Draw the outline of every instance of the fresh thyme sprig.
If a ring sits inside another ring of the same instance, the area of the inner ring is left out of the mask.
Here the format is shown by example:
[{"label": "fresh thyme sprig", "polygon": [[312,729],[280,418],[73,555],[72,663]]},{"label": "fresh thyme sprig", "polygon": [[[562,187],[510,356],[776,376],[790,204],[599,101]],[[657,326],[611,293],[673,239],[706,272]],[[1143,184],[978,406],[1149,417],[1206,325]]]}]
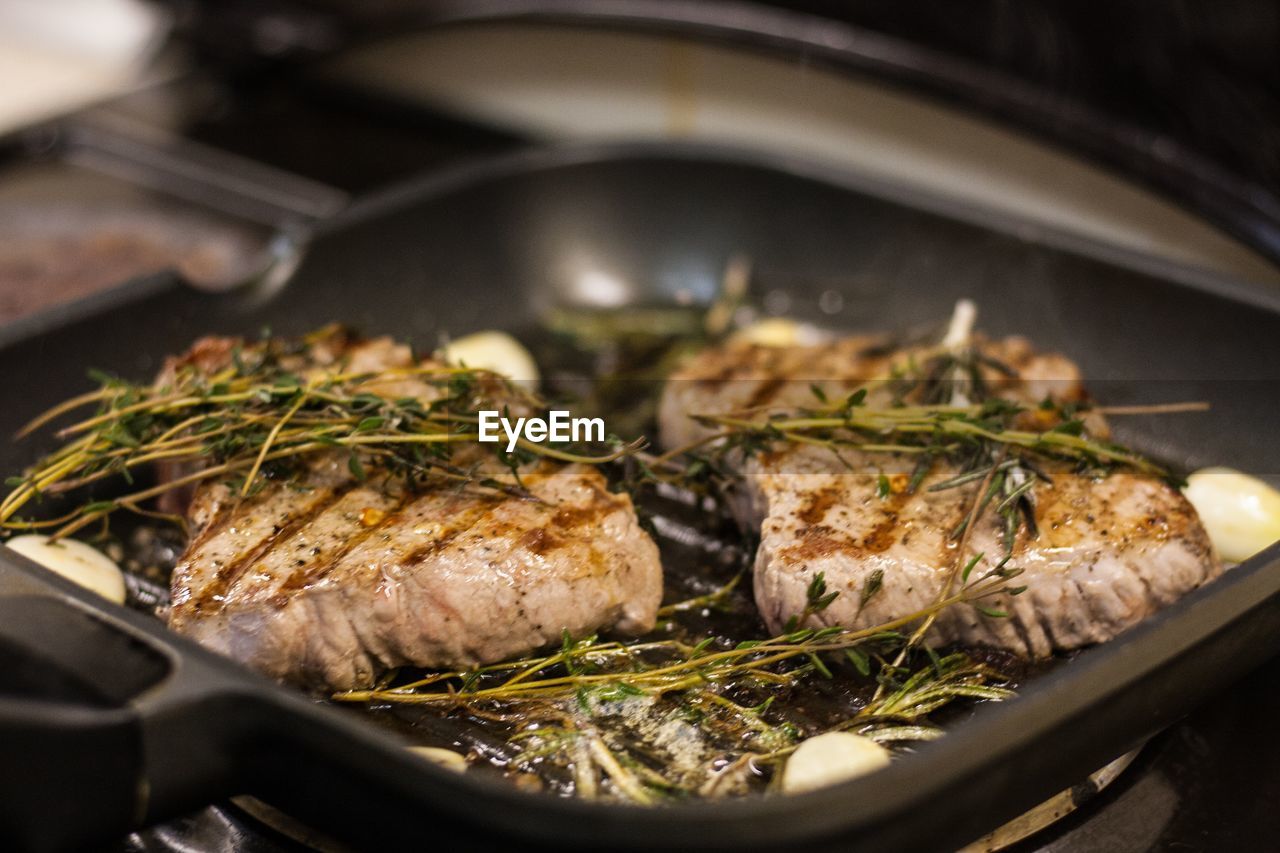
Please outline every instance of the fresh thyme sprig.
[{"label": "fresh thyme sprig", "polygon": [[[371,469],[415,486],[430,477],[527,497],[519,479],[520,465],[542,458],[590,464],[606,463],[636,451],[642,444],[615,442],[607,453],[583,453],[574,448],[519,440],[513,453],[494,443],[492,453],[511,477],[496,477],[475,453],[456,453],[457,446],[477,444],[477,417],[479,410],[541,409],[541,401],[495,373],[431,363],[362,372],[349,371],[341,362],[322,368],[308,361],[304,344],[270,340],[234,349],[230,366],[209,373],[188,365],[177,369],[163,384],[139,384],[99,375],[99,388],[54,407],[23,428],[22,436],[80,409],[96,405],[96,412],[58,431],[66,443],[21,476],[8,480],[12,490],[0,505],[0,526],[9,530],[53,529],[61,537],[122,509],[156,516],[143,503],[172,490],[206,481],[225,481],[241,498],[252,495],[270,480],[295,477],[309,460],[326,453],[345,454],[352,476],[365,480]],[[84,502],[57,518],[24,521],[16,514],[33,501],[63,494],[117,475],[132,484],[140,470],[161,462],[177,473],[159,484],[107,500]],[[409,387],[408,397],[390,394]]]},{"label": "fresh thyme sprig", "polygon": [[[553,654],[490,665],[471,670],[438,672],[398,687],[343,692],[334,696],[338,701],[413,704],[454,704],[477,700],[516,699],[560,699],[573,697],[582,689],[607,688],[640,694],[659,695],[712,683],[730,684],[737,681],[790,682],[800,673],[829,668],[820,656],[832,653],[844,654],[870,644],[902,639],[901,630],[956,604],[976,602],[1011,591],[1007,582],[1017,575],[1016,571],[989,572],[967,581],[959,590],[927,607],[876,626],[857,629],[838,627],[802,628],[767,639],[742,641],[728,648],[716,648],[714,637],[692,644],[679,640],[659,640],[629,644],[613,641],[601,642],[592,636],[579,641],[565,635],[561,649]],[[823,610],[832,601],[820,579],[811,588],[807,615]],[[800,659],[807,661],[797,668],[779,669]]]},{"label": "fresh thyme sprig", "polygon": [[[1087,434],[1086,424],[1097,424],[1086,401],[1048,398],[1036,405],[1020,400],[1016,371],[989,356],[972,339],[969,321],[955,322],[941,345],[905,355],[884,380],[870,381],[835,403],[820,383],[810,385],[814,404],[772,411],[760,409],[691,416],[709,431],[703,438],[643,461],[650,478],[689,477],[691,471],[732,484],[743,475],[745,458],[787,447],[823,447],[847,468],[849,453],[894,456],[914,461],[910,476],[896,486],[883,472],[876,481],[876,494],[883,500],[896,491],[969,489],[962,514],[954,520],[948,537],[957,544],[937,596],[937,604],[949,600],[955,587],[964,584],[985,555],[969,553],[969,534],[988,511],[996,516],[1002,532],[1003,556],[993,556],[990,574],[1008,581],[1021,570],[1009,566],[1021,530],[1031,539],[1038,535],[1035,509],[1037,484],[1050,482],[1044,462],[1071,463],[1079,470],[1102,474],[1123,467],[1167,478],[1170,472],[1131,450]],[[912,649],[919,647],[937,618],[937,609],[921,619],[891,666],[899,666]],[[927,476],[942,462],[950,468],[947,477],[925,486]],[[1203,403],[1155,407],[1160,411],[1201,411]],[[974,607],[991,618],[1006,614],[975,602]],[[1146,413],[1147,406],[1109,410],[1115,414]],[[1012,379],[1013,394],[998,395]],[[1015,596],[1024,588],[1008,586],[1004,591]],[[792,618],[803,624],[809,611]],[[876,698],[882,697],[887,687],[882,683]]]},{"label": "fresh thyme sprig", "polygon": [[[504,720],[519,719],[521,728],[509,736],[514,765],[531,769],[547,761],[570,769],[576,796],[600,797],[606,782],[615,796],[645,805],[672,796],[722,796],[742,789],[753,769],[784,759],[805,735],[786,715],[786,695],[812,679],[834,679],[837,666],[845,666],[887,688],[831,727],[855,730],[883,741],[926,740],[942,734],[927,716],[954,700],[1001,700],[1012,695],[1001,673],[958,652],[940,658],[930,652],[915,669],[886,659],[908,643],[907,628],[944,608],[1009,593],[1008,576],[992,572],[965,580],[957,594],[902,618],[864,629],[802,628],[769,639],[734,642],[708,637],[696,642],[670,639],[624,643],[566,636],[556,652],[467,670],[431,673],[405,684],[335,694],[337,701],[374,705],[417,705],[464,710],[478,717],[499,708]],[[651,760],[665,738],[646,739],[645,730],[663,732],[671,724],[699,733],[685,744],[702,744],[699,760]],[[820,577],[809,587],[805,614],[821,613],[834,601]],[[685,607],[672,606],[677,614],[718,600],[722,589]]]},{"label": "fresh thyme sprig", "polygon": [[[673,701],[621,695],[600,698],[577,712],[545,704],[527,710],[524,728],[511,736],[508,743],[517,748],[510,764],[531,770],[548,761],[570,767],[576,796],[593,799],[602,795],[602,781],[608,780],[616,797],[647,806],[664,799],[695,796],[716,798],[746,791],[767,769],[786,759],[807,736],[799,727],[778,715],[777,692],[758,704],[745,706],[709,685],[684,691]],[[1013,691],[996,683],[1003,678],[998,672],[962,653],[952,653],[916,668],[888,695],[870,701],[836,724],[811,732],[851,730],[883,743],[907,743],[941,738],[944,730],[928,722],[928,716],[956,700],[1001,701],[1014,695]],[[643,703],[636,710],[660,733],[673,724],[694,726],[707,739],[701,754],[666,756],[628,723],[627,703]]]},{"label": "fresh thyme sprig", "polygon": [[[642,456],[636,464],[642,479],[678,481],[690,486],[707,479],[713,484],[730,484],[743,475],[742,460],[784,446],[825,448],[846,467],[850,452],[914,459],[911,474],[898,490],[913,494],[941,461],[954,469],[948,478],[928,485],[929,492],[983,483],[978,499],[983,512],[991,502],[1002,522],[1006,556],[1012,552],[1020,529],[1036,536],[1035,505],[1037,484],[1051,482],[1043,463],[1071,463],[1079,470],[1101,475],[1123,467],[1172,480],[1169,470],[1131,450],[1089,433],[1087,427],[1100,424],[1095,415],[1205,410],[1202,403],[1141,407],[1092,408],[1086,400],[1045,398],[1037,404],[1018,399],[1017,373],[968,340],[906,354],[884,379],[871,380],[834,403],[820,383],[811,384],[814,405],[689,415],[708,430],[706,435],[658,456]],[[951,539],[959,539],[973,519],[968,511],[951,532]],[[883,474],[876,489],[882,499],[894,489]],[[1013,380],[1014,393],[1000,396],[1005,380]]]},{"label": "fresh thyme sprig", "polygon": [[[932,740],[942,736],[942,730],[921,720],[959,698],[990,701],[1001,701],[1015,696],[1014,690],[991,683],[993,674],[990,668],[975,662],[965,653],[956,652],[933,660],[928,664],[908,673],[907,678],[887,692],[879,693],[854,715],[832,727],[831,731],[853,731],[880,741],[909,741]],[[787,757],[799,744],[792,743],[766,754],[754,757],[757,763],[772,762]]]},{"label": "fresh thyme sprig", "polygon": [[[866,452],[943,455],[974,449],[984,442],[1009,445],[1039,455],[1067,459],[1095,466],[1122,465],[1160,476],[1167,476],[1166,469],[1119,445],[1085,436],[1079,418],[1058,418],[1055,426],[1042,430],[1014,429],[1013,420],[1030,409],[995,397],[982,405],[869,407],[855,395],[843,409],[811,409],[792,416],[744,418],[731,415],[701,414],[692,416],[704,424],[719,428],[719,432],[704,441],[732,439],[722,446],[725,451],[759,442],[790,441]],[[1059,415],[1069,410],[1049,402],[1044,408]]]}]

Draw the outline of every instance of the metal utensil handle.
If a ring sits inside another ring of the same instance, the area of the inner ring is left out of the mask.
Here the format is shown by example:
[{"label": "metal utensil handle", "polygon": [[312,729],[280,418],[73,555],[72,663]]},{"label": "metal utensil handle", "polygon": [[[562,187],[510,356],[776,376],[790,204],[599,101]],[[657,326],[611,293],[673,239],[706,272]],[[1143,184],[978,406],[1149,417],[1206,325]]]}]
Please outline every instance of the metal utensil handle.
[{"label": "metal utensil handle", "polygon": [[117,115],[102,113],[83,117],[55,128],[55,144],[60,146],[65,160],[148,187],[175,197],[264,225],[302,233],[346,207],[349,195],[336,188],[142,125]]}]

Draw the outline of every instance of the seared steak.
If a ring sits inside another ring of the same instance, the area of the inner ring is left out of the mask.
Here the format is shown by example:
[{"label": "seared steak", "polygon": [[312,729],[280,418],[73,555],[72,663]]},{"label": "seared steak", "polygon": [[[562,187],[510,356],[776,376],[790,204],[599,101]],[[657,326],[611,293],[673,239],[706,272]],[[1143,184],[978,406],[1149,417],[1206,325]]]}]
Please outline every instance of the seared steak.
[{"label": "seared steak", "polygon": [[[668,379],[658,409],[661,440],[666,447],[678,447],[714,433],[716,429],[696,422],[689,414],[719,414],[733,412],[782,412],[816,404],[814,385],[832,400],[839,400],[863,386],[868,390],[868,405],[888,404],[889,379],[898,367],[927,357],[931,347],[897,348],[884,336],[862,335],[811,346],[767,346],[739,341],[706,349],[679,367]],[[984,353],[1014,371],[1012,378],[989,368],[984,374],[993,391],[1035,404],[1049,395],[1064,400],[1079,398],[1083,392],[1079,369],[1072,361],[1058,354],[1037,352],[1024,338],[1012,337],[1001,340],[979,342]],[[1099,421],[1089,427],[1105,429]]]},{"label": "seared steak", "polygon": [[[754,572],[755,600],[770,628],[776,631],[805,608],[807,587],[819,572],[838,598],[811,620],[813,624],[869,627],[928,607],[937,597],[958,557],[952,532],[966,516],[980,482],[933,492],[928,487],[956,477],[956,466],[939,461],[913,492],[907,488],[917,457],[841,449],[839,459],[827,448],[779,443],[773,449],[737,461],[743,492],[735,502],[740,519],[762,531]],[[1037,532],[1019,531],[1010,564],[1025,570],[1016,583],[1028,586],[1024,594],[983,601],[987,607],[1007,611],[1008,618],[985,616],[969,604],[948,608],[932,630],[932,641],[986,644],[1035,657],[1106,640],[1214,577],[1222,570],[1195,511],[1178,490],[1158,477],[1124,469],[1095,479],[1066,463],[1042,465],[1052,482],[1037,484],[1034,514]],[[885,351],[875,339],[851,339],[817,347],[731,346],[702,352],[671,377],[660,410],[663,444],[676,447],[710,434],[711,430],[688,419],[687,413],[718,413],[746,409],[784,410],[814,405],[813,383],[835,400],[870,380],[885,378],[913,353]],[[978,343],[979,350],[1013,369],[1009,375],[993,369],[985,378],[1002,397],[1035,404],[1049,394],[1062,402],[1082,396],[1079,368],[1061,356],[1037,353],[1021,339]],[[970,534],[966,552],[986,554],[973,575],[978,577],[1004,554],[1001,520],[989,511]],[[887,383],[872,383],[867,405],[885,404]],[[1088,424],[1095,435],[1105,435],[1105,423],[1094,414]],[[863,603],[862,594],[876,576],[881,589]],[[884,481],[892,485],[889,495],[878,494]]]},{"label": "seared steak", "polygon": [[[244,499],[223,484],[200,487],[189,502],[192,538],[173,575],[171,627],[270,676],[301,684],[338,690],[370,686],[385,669],[402,665],[464,667],[491,662],[559,641],[564,630],[578,637],[604,627],[637,634],[653,627],[663,585],[656,545],[639,526],[629,497],[610,493],[601,474],[589,466],[543,462],[526,465],[520,475],[530,497],[447,481],[408,488],[402,480],[371,470],[363,482],[350,471],[345,453],[316,457],[300,478],[273,483]],[[375,371],[412,364],[408,351],[383,339],[341,352],[345,371]],[[371,384],[375,394],[429,399],[435,390],[412,378],[397,377]],[[458,450],[458,465],[477,468],[476,478],[504,473],[497,460],[472,447]],[[204,341],[182,360],[214,370],[224,343]]]}]

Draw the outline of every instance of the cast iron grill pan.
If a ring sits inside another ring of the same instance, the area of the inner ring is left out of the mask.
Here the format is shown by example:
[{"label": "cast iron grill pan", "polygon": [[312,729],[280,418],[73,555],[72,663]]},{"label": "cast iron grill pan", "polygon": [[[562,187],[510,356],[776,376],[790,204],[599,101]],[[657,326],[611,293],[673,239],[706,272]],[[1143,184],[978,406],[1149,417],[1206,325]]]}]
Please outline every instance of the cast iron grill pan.
[{"label": "cast iron grill pan", "polygon": [[[961,295],[978,300],[985,332],[1020,333],[1078,359],[1094,392],[1109,403],[1209,399],[1213,416],[1133,424],[1145,450],[1182,465],[1227,464],[1266,474],[1280,471],[1272,441],[1280,356],[1280,299],[1241,285],[1099,249],[852,177],[725,150],[666,146],[561,149],[517,155],[434,176],[353,209],[325,229],[288,285],[276,291],[200,294],[163,274],[0,330],[0,434],[9,435],[33,413],[86,387],[88,366],[138,378],[152,375],[163,357],[205,334],[299,333],[336,320],[432,346],[441,331],[532,327],[542,312],[570,297],[574,276],[593,264],[631,286],[635,301],[662,300],[683,289],[706,299],[731,255],[750,256],[758,289],[783,288],[804,306],[828,289],[843,295],[843,310],[821,319],[850,329],[904,325],[943,317]],[[1069,785],[1171,722],[1280,649],[1280,548],[1272,548],[1120,638],[1035,681],[1014,701],[988,707],[880,774],[803,796],[689,804],[650,810],[523,794],[496,781],[451,774],[418,759],[382,731],[207,653],[144,615],[107,604],[11,553],[0,554],[0,749],[10,768],[0,786],[0,832],[23,848],[49,849],[95,843],[234,794],[251,793],[353,846],[465,844],[468,849],[916,849],[953,849]],[[45,447],[2,444],[3,470],[18,471]]]}]

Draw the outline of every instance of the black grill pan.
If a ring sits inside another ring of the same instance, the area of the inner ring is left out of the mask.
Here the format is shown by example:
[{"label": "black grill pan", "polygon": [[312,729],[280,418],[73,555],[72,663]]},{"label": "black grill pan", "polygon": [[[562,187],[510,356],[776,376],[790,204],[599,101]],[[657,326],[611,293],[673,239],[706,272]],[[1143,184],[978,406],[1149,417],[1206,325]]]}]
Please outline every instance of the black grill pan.
[{"label": "black grill pan", "polygon": [[[201,295],[165,274],[0,330],[0,434],[9,435],[34,412],[86,388],[88,366],[143,379],[169,354],[207,333],[296,333],[336,320],[432,346],[441,331],[531,327],[543,310],[572,294],[573,276],[594,265],[626,284],[635,300],[661,299],[683,290],[705,298],[730,256],[750,256],[759,288],[784,290],[800,305],[834,304],[820,293],[835,291],[844,307],[821,319],[850,328],[875,328],[938,319],[962,295],[978,300],[989,333],[1021,332],[1080,361],[1095,393],[1109,403],[1209,398],[1212,414],[1133,427],[1147,450],[1184,465],[1226,464],[1265,474],[1280,472],[1274,436],[1280,375],[1280,300],[1275,293],[1088,244],[841,173],[719,149],[659,145],[535,151],[436,175],[355,207],[322,230],[294,278],[278,290]],[[528,795],[490,781],[438,771],[359,718],[277,686],[178,637],[147,616],[104,603],[11,553],[0,553],[0,748],[8,771],[0,782],[0,835],[32,850],[95,844],[232,794],[251,793],[355,847],[465,845],[459,849],[756,849],[867,850],[954,849],[1126,751],[1280,650],[1280,548],[1272,548],[1115,641],[1090,651],[1029,685],[1015,701],[988,707],[876,776],[799,797],[694,804],[650,810]],[[15,472],[43,449],[38,442],[0,445],[0,468]]]}]

